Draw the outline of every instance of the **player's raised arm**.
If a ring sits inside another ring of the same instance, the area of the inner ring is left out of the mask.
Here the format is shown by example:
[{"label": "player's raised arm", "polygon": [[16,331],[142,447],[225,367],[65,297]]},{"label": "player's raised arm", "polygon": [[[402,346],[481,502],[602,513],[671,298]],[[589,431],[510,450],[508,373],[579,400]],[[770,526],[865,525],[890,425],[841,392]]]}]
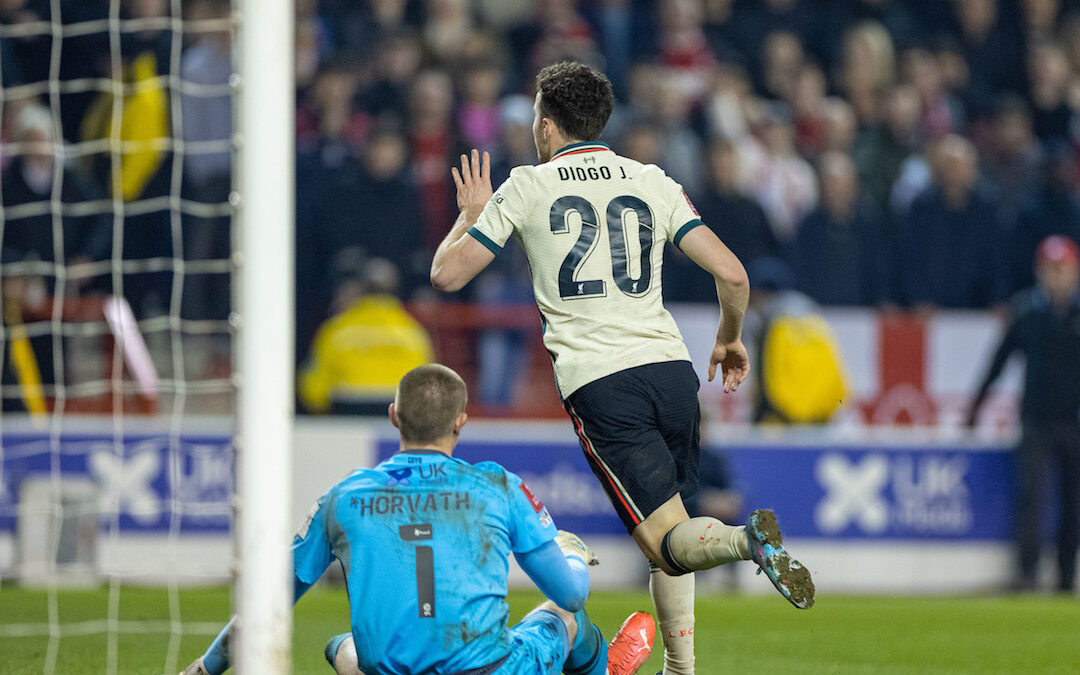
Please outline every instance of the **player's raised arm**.
[{"label": "player's raised arm", "polygon": [[741,338],[743,320],[749,300],[749,281],[744,267],[738,259],[708,227],[699,226],[692,229],[681,239],[679,246],[695,263],[713,275],[722,312],[721,321],[713,351],[710,357],[708,380],[713,381],[718,364],[721,368],[725,392],[734,392],[749,374],[749,359]]},{"label": "player's raised arm", "polygon": [[434,287],[440,290],[450,292],[459,290],[488,265],[494,257],[494,253],[485,245],[473,237],[465,235],[476,222],[493,193],[490,176],[490,157],[488,152],[483,152],[482,159],[478,150],[472,149],[471,160],[466,154],[461,155],[461,169],[452,166],[451,171],[457,190],[457,202],[460,212],[451,230],[441,243],[435,253],[430,272],[430,279]]}]

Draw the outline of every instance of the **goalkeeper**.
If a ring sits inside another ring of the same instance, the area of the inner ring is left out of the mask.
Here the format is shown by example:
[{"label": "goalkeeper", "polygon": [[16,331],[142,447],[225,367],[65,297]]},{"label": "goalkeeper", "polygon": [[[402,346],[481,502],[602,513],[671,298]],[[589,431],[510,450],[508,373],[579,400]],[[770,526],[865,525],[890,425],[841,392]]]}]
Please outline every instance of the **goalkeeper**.
[{"label": "goalkeeper", "polygon": [[[408,372],[400,382],[388,415],[401,436],[400,451],[372,469],[358,469],[322,496],[293,542],[295,596],[298,600],[336,558],[344,567],[350,604],[351,632],[331,638],[325,656],[336,672],[367,675],[485,675],[489,673],[622,675],[635,672],[649,656],[655,629],[651,616],[643,612],[632,614],[609,647],[584,610],[589,588],[588,563],[595,561],[589,548],[574,535],[557,531],[547,510],[519,478],[492,461],[473,465],[451,456],[466,419],[466,385],[457,374],[443,365],[425,365]],[[549,599],[512,627],[508,626],[507,583],[509,553]],[[230,624],[184,673],[217,675],[229,667]]]}]

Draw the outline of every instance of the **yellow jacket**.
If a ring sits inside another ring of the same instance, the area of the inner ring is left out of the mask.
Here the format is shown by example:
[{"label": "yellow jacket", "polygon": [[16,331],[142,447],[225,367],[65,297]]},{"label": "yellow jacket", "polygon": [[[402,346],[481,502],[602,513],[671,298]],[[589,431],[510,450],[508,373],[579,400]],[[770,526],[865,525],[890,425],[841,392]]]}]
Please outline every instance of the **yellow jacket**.
[{"label": "yellow jacket", "polygon": [[399,380],[409,370],[433,361],[433,351],[426,331],[403,307],[397,298],[387,295],[371,295],[361,299],[346,310],[326,321],[317,332],[307,364],[300,378],[299,388],[301,400],[308,409],[317,412],[327,411],[332,400],[389,400],[393,398]]}]

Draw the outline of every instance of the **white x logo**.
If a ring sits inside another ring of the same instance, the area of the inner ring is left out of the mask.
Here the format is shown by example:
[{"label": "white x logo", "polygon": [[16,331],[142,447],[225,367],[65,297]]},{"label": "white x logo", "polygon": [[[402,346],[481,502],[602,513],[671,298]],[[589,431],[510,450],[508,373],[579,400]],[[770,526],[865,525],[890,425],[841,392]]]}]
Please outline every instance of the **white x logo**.
[{"label": "white x logo", "polygon": [[156,450],[145,450],[132,455],[128,461],[108,451],[97,451],[90,455],[88,461],[90,470],[102,490],[102,505],[103,513],[113,513],[124,507],[124,511],[140,523],[152,523],[160,516],[161,510],[158,498],[150,486],[160,469],[160,458]]},{"label": "white x logo", "polygon": [[849,523],[854,522],[866,533],[879,534],[887,528],[889,519],[889,509],[881,493],[888,480],[889,463],[887,458],[880,455],[868,456],[860,463],[850,463],[843,454],[824,454],[818,461],[815,471],[819,483],[827,492],[817,506],[815,516],[818,527],[823,533],[837,533],[846,528]]}]

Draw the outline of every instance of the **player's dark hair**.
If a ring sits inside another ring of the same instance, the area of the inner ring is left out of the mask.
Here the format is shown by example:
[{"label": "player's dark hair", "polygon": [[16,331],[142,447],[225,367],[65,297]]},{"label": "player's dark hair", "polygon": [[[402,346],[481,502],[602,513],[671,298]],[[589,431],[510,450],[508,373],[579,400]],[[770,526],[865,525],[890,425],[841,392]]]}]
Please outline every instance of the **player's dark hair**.
[{"label": "player's dark hair", "polygon": [[440,364],[431,364],[415,368],[407,373],[399,382],[395,399],[395,408],[402,440],[412,444],[433,443],[451,434],[458,415],[466,410],[467,398],[467,389],[463,380],[452,370]]},{"label": "player's dark hair", "polygon": [[612,111],[614,100],[611,82],[604,74],[579,62],[565,61],[544,67],[536,76],[536,88],[540,96],[540,114],[552,120],[568,139],[586,141],[592,141],[599,137]]}]

